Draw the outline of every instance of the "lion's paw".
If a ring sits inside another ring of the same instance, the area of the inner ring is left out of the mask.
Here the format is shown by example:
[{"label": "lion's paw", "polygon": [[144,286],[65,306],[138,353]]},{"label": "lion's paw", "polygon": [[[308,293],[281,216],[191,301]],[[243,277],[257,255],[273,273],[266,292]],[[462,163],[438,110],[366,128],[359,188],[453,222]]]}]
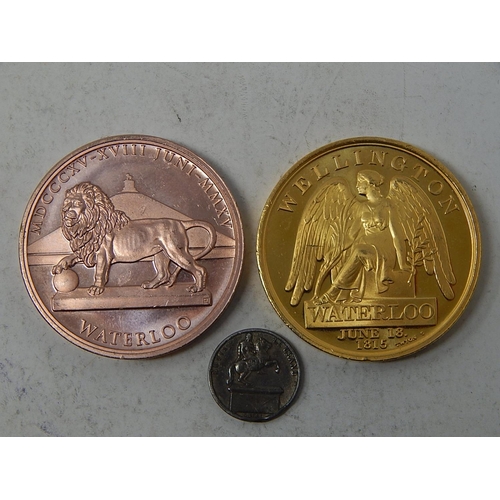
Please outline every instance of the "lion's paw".
[{"label": "lion's paw", "polygon": [[90,286],[87,291],[90,295],[94,296],[102,294],[104,291],[104,287],[94,286]]},{"label": "lion's paw", "polygon": [[141,286],[142,288],[147,289],[152,289],[157,288],[160,284],[159,282],[153,281],[146,281],[141,284]]},{"label": "lion's paw", "polygon": [[62,273],[63,270],[69,269],[70,265],[68,263],[65,259],[62,259],[59,263],[52,267],[52,274],[54,275]]}]

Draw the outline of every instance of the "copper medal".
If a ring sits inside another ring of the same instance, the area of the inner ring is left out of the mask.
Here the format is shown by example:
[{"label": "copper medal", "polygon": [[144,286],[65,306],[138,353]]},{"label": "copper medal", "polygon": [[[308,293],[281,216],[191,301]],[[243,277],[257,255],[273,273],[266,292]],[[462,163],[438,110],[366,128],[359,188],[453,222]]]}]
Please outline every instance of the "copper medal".
[{"label": "copper medal", "polygon": [[64,337],[82,348],[101,355],[118,358],[143,358],[159,356],[185,345],[206,330],[222,312],[233,294],[241,271],[243,252],[243,235],[240,217],[235,202],[223,181],[206,162],[182,146],[155,137],[128,135],[107,138],[84,146],[57,163],[44,178],[29,201],[21,227],[20,244],[21,270],[30,296],[45,319]]}]

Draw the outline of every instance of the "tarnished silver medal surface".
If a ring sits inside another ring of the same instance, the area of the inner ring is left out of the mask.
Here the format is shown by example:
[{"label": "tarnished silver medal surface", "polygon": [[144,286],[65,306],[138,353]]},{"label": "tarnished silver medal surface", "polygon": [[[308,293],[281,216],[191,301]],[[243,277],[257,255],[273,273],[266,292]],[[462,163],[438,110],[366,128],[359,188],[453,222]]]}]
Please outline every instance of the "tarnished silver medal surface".
[{"label": "tarnished silver medal surface", "polygon": [[235,333],[226,338],[215,350],[210,362],[209,371],[209,382],[212,395],[221,408],[233,417],[247,421],[261,422],[270,420],[282,414],[292,403],[298,391],[301,373],[298,358],[290,344],[282,337],[270,331],[262,329],[247,329]]},{"label": "tarnished silver medal surface", "polygon": [[224,182],[206,162],[187,149],[164,139],[146,136],[127,135],[106,138],[81,147],[57,163],[43,179],[29,201],[21,227],[20,244],[21,269],[28,292],[41,314],[62,336],[86,350],[111,357],[133,359],[159,356],[185,345],[206,330],[222,312],[232,296],[241,272],[243,253],[243,231],[238,209]]}]

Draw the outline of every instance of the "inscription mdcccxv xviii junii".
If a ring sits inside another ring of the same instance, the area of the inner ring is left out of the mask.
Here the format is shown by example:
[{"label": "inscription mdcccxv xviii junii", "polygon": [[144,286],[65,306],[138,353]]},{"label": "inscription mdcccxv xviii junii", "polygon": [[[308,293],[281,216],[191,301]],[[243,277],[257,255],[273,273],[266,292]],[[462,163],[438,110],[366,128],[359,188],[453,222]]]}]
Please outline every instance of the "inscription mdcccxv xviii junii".
[{"label": "inscription mdcccxv xviii junii", "polygon": [[197,183],[210,201],[215,210],[219,225],[232,229],[233,225],[231,216],[223,197],[213,181],[197,166],[188,159],[181,155],[166,148],[144,144],[116,144],[98,148],[83,155],[74,160],[63,168],[52,178],[40,197],[32,215],[29,232],[40,236],[49,205],[53,202],[54,198],[72,178],[88,168],[91,162],[100,162],[120,156],[127,157],[141,157],[148,158],[153,162],[163,162],[178,169],[190,177],[195,178]]}]

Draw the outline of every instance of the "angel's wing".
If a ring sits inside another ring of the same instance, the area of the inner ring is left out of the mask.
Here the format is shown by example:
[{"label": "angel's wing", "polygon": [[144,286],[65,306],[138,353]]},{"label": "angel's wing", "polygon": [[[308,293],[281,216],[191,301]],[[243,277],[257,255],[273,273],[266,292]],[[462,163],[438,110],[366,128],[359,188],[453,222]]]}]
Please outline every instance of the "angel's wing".
[{"label": "angel's wing", "polygon": [[359,219],[351,215],[354,206],[358,204],[346,183],[343,179],[336,178],[318,192],[316,196],[309,201],[304,210],[297,234],[289,277],[285,289],[287,291],[293,290],[290,305],[297,305],[305,291],[310,291],[314,283],[318,261],[329,260],[323,264],[332,268],[341,254],[349,245],[349,233],[353,224],[360,224]]},{"label": "angel's wing", "polygon": [[428,275],[434,274],[438,284],[444,296],[450,300],[454,298],[454,292],[451,286],[457,282],[452,269],[448,247],[444,231],[436,211],[424,191],[413,181],[407,178],[394,178],[391,182],[388,197],[391,201],[391,205],[396,209],[396,213],[400,221],[410,249],[408,259],[412,267],[412,275],[416,274],[416,267],[423,265]]}]

